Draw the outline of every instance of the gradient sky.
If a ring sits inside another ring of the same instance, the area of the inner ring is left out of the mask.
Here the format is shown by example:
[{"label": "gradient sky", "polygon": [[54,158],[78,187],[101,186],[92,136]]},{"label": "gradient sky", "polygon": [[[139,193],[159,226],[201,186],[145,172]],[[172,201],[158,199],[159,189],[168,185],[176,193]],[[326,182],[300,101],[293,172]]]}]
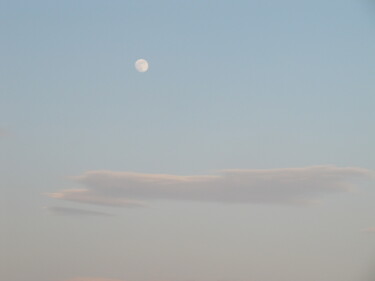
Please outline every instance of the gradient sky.
[{"label": "gradient sky", "polygon": [[[375,199],[374,181],[375,159],[375,5],[371,0],[259,1],[252,0],[224,1],[38,1],[0,0],[0,281],[373,281],[375,277]],[[140,58],[147,59],[151,68],[145,73],[136,72],[134,62]]]}]

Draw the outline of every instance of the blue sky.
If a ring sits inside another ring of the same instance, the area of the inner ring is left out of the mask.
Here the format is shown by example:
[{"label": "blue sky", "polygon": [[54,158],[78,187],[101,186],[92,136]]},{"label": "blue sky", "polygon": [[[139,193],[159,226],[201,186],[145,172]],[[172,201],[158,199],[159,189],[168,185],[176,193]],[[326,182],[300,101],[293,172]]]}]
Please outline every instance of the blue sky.
[{"label": "blue sky", "polygon": [[[41,1],[0,1],[0,156],[1,230],[0,279],[11,281],[99,281],[107,279],[133,281],[214,281],[235,280],[278,281],[302,279],[308,281],[346,281],[371,279],[370,269],[375,259],[372,175],[375,168],[374,91],[375,7],[371,1],[318,1],[311,1]],[[151,69],[145,73],[136,72],[134,62],[140,58],[148,60]],[[148,207],[124,208],[126,199],[140,202]],[[297,206],[289,203],[296,201],[320,201],[317,205]],[[228,170],[245,170],[243,175],[224,173]],[[187,189],[176,197],[175,189]],[[122,199],[122,207],[110,206]],[[348,183],[354,183],[351,192],[346,189]],[[229,199],[243,197],[245,203]],[[265,178],[260,177],[259,169],[264,170]],[[287,176],[294,184],[284,183]]]}]

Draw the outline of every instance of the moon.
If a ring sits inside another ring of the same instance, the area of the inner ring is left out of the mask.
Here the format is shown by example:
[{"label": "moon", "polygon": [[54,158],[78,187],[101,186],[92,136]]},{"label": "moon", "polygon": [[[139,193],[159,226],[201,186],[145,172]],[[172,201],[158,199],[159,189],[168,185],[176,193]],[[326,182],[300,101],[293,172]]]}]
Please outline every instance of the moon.
[{"label": "moon", "polygon": [[149,67],[149,66],[148,62],[144,59],[138,59],[135,63],[135,67],[137,71],[142,73],[147,71]]}]

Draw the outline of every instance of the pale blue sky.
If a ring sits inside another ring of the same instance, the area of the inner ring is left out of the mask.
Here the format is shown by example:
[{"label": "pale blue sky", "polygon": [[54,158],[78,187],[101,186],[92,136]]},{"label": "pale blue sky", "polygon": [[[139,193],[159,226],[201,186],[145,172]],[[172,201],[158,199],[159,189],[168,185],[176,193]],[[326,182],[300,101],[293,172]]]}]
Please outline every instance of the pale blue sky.
[{"label": "pale blue sky", "polygon": [[[325,165],[340,167],[356,167],[370,171],[375,170],[375,82],[375,5],[370,1],[339,0],[323,1],[6,1],[0,0],[0,159],[1,225],[0,281],[66,281],[78,277],[109,278],[130,281],[288,281],[292,280],[317,281],[369,281],[371,265],[375,263],[375,234],[360,231],[375,226],[374,182],[363,181],[351,192],[324,195],[321,205],[299,207],[274,204],[246,204],[164,200],[150,200],[148,208],[125,209],[85,204],[50,198],[45,195],[83,186],[70,178],[90,171],[102,170],[151,174],[194,175],[213,175],[224,169],[286,169]],[[138,58],[146,58],[151,66],[147,73],[139,73],[133,67]],[[115,216],[97,216],[89,211],[110,214]]]}]

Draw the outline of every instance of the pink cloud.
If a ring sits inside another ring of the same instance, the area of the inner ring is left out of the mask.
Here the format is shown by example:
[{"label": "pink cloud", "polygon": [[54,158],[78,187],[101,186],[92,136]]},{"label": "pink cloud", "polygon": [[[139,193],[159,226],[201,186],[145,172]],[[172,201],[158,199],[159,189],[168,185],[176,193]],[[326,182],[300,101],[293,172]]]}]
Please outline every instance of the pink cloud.
[{"label": "pink cloud", "polygon": [[131,200],[124,198],[118,198],[99,195],[101,194],[96,194],[92,192],[88,189],[74,189],[70,190],[64,190],[60,192],[52,193],[47,193],[47,196],[54,198],[67,200],[82,203],[86,203],[98,205],[111,206],[134,207],[144,206],[144,203],[135,200]]},{"label": "pink cloud", "polygon": [[4,137],[9,135],[9,132],[6,130],[2,128],[0,128],[0,137]]},{"label": "pink cloud", "polygon": [[363,229],[362,228],[362,232],[369,233],[375,233],[375,227],[371,227]]},{"label": "pink cloud", "polygon": [[356,187],[356,181],[370,178],[373,172],[362,168],[352,167],[320,166],[313,167],[253,170],[223,170],[214,175],[192,176],[182,176],[167,174],[149,174],[129,172],[97,171],[90,171],[72,179],[86,187],[82,189],[65,190],[48,194],[48,197],[77,202],[122,207],[141,206],[143,200],[183,200],[207,202],[238,203],[258,204],[262,203],[277,204],[304,204],[311,203],[327,194],[348,191]]},{"label": "pink cloud", "polygon": [[108,213],[94,211],[81,209],[73,208],[61,207],[57,207],[53,206],[55,207],[46,207],[42,208],[45,209],[48,213],[52,215],[69,216],[99,216],[106,217],[113,216],[110,214],[106,214]]},{"label": "pink cloud", "polygon": [[123,280],[116,279],[100,278],[83,277],[82,277],[76,277],[78,278],[69,279],[65,281],[125,281]]}]

